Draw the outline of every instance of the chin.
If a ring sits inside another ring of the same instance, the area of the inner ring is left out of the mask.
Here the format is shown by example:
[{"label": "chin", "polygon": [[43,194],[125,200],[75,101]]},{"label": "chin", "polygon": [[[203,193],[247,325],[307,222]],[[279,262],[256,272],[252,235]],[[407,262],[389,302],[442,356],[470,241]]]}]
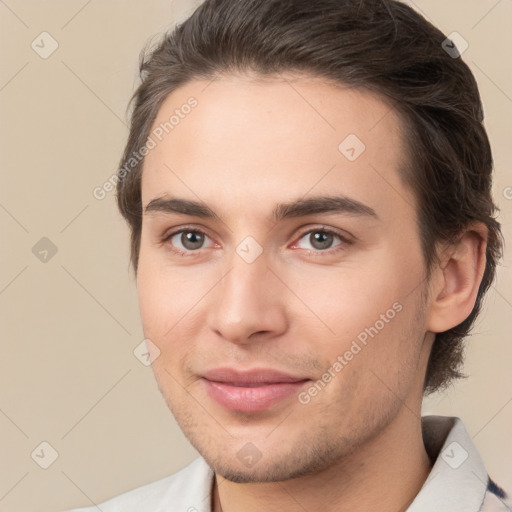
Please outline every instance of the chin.
[{"label": "chin", "polygon": [[213,459],[204,454],[203,457],[215,473],[232,482],[239,483],[258,483],[281,482],[318,473],[328,468],[332,465],[336,463],[337,458],[333,457],[332,453],[322,453],[319,451],[316,453],[300,453],[294,452],[277,456],[274,454],[273,460],[265,459],[263,454],[261,459],[255,463],[253,467],[243,467],[243,462],[240,462],[236,456],[228,460],[219,456]]}]

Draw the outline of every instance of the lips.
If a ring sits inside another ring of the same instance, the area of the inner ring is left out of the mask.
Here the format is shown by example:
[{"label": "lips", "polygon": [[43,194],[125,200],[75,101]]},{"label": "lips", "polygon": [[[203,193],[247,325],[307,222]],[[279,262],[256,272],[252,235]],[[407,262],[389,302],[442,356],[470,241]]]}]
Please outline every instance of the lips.
[{"label": "lips", "polygon": [[300,376],[296,376],[270,369],[257,369],[246,371],[239,371],[228,368],[219,368],[204,373],[202,380],[210,397],[223,407],[229,410],[243,412],[262,412],[297,394],[309,379]]}]

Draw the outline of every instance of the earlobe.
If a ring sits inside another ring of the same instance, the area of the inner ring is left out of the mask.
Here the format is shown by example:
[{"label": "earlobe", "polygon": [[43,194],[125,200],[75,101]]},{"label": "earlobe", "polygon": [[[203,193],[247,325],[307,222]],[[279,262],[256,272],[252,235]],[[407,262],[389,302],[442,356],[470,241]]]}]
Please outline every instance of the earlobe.
[{"label": "earlobe", "polygon": [[433,272],[437,276],[431,281],[435,284],[431,287],[431,301],[427,329],[432,332],[443,332],[463,322],[470,314],[473,309],[486,264],[487,230],[485,225],[479,223],[470,226],[458,240],[446,247],[442,254],[437,268]]}]

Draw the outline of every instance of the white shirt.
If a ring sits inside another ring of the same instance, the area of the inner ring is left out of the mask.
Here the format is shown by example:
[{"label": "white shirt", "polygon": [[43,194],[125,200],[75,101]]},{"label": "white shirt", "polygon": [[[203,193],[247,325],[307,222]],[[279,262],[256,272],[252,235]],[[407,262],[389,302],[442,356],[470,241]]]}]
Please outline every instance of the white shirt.
[{"label": "white shirt", "polygon": [[[427,453],[435,461],[429,476],[406,512],[512,512],[512,504],[509,494],[505,492],[490,479],[480,456],[461,420],[455,417],[426,416],[422,418],[423,437]],[[211,497],[214,474],[203,458],[199,457],[190,464],[175,474],[125,493],[96,506],[77,509],[69,512],[120,512],[211,512]]]}]

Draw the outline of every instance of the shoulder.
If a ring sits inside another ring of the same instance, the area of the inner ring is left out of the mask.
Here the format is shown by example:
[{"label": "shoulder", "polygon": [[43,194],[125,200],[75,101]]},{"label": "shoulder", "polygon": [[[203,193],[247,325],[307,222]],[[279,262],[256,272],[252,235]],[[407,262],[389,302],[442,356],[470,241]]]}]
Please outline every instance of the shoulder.
[{"label": "shoulder", "polygon": [[99,504],[84,508],[70,510],[66,512],[95,512],[99,509],[103,512],[163,512],[171,509],[177,512],[208,512],[210,508],[211,487],[213,480],[213,472],[203,459],[200,457],[178,472],[162,479],[131,490]]},{"label": "shoulder", "polygon": [[480,512],[510,512],[512,509],[512,501],[510,493],[508,493],[498,485],[489,477],[485,496]]}]

